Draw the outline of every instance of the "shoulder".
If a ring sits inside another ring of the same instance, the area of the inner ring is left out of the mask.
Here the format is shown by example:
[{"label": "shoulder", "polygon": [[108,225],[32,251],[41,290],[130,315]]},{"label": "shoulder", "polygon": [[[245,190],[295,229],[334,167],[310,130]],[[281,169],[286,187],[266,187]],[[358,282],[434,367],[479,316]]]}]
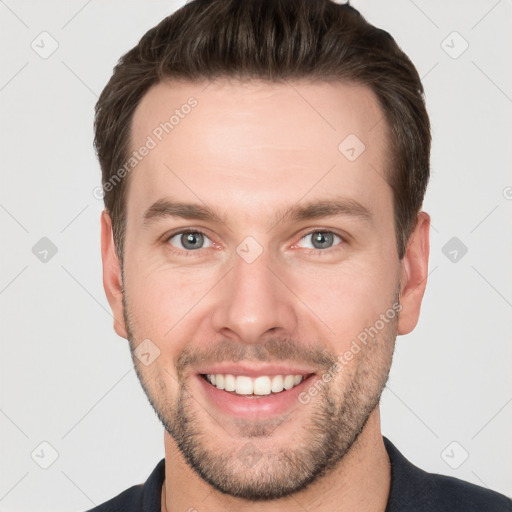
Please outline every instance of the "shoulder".
[{"label": "shoulder", "polygon": [[426,489],[431,498],[433,510],[443,510],[473,512],[512,512],[512,500],[501,494],[474,484],[451,477],[442,475],[426,473],[425,479]]},{"label": "shoulder", "polygon": [[414,510],[416,512],[455,512],[459,511],[470,512],[512,512],[512,500],[504,495],[453,477],[425,472],[408,461],[388,439],[384,438],[384,442],[390,459],[392,479],[389,500],[386,512],[397,512]]},{"label": "shoulder", "polygon": [[143,512],[143,484],[133,486],[107,501],[96,507],[86,512]]},{"label": "shoulder", "polygon": [[160,512],[161,506],[161,494],[162,486],[165,476],[165,459],[161,459],[144,484],[135,485],[127,489],[111,499],[86,512]]}]

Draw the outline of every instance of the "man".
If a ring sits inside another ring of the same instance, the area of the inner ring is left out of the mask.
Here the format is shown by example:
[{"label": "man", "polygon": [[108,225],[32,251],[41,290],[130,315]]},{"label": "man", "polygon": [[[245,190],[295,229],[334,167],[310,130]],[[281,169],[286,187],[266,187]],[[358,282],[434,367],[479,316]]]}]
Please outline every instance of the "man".
[{"label": "man", "polygon": [[260,510],[441,511],[512,510],[508,497],[452,478],[426,473],[411,465],[380,432],[379,399],[388,377],[396,336],[415,329],[426,284],[429,248],[429,216],[420,210],[429,176],[430,128],[417,71],[389,34],[368,24],[354,8],[324,0],[195,0],[161,22],[121,59],[97,104],[95,144],[102,169],[105,209],[102,215],[102,251],[105,290],[114,314],[115,332],[129,340],[133,361],[143,388],[165,428],[165,455],[145,484],[132,487],[94,511]]}]

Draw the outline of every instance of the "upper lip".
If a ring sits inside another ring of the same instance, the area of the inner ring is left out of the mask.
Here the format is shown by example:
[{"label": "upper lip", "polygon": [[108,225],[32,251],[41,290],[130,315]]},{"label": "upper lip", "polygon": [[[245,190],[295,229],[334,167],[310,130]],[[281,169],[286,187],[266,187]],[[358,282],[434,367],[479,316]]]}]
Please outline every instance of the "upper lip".
[{"label": "upper lip", "polygon": [[314,369],[302,367],[295,365],[288,365],[284,364],[274,365],[258,365],[239,362],[241,363],[218,363],[198,368],[195,370],[199,374],[223,374],[242,375],[251,377],[283,375],[301,375],[305,376],[316,372]]}]

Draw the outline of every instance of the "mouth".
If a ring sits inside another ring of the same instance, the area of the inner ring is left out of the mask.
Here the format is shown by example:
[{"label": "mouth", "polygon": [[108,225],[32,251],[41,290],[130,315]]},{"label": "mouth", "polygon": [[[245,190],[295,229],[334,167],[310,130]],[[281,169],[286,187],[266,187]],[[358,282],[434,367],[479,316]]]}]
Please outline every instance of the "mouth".
[{"label": "mouth", "polygon": [[197,372],[195,381],[198,386],[200,394],[206,399],[206,403],[224,416],[241,419],[259,421],[272,417],[289,413],[296,407],[303,407],[299,400],[299,395],[313,385],[315,379],[321,378],[317,373],[295,369],[285,368],[261,370],[251,370],[240,368],[221,369]]},{"label": "mouth", "polygon": [[248,397],[261,397],[279,394],[296,387],[304,380],[313,374],[289,374],[267,375],[261,375],[254,377],[246,375],[235,375],[228,373],[224,374],[220,373],[215,374],[200,374],[200,376],[217,389],[237,395]]}]

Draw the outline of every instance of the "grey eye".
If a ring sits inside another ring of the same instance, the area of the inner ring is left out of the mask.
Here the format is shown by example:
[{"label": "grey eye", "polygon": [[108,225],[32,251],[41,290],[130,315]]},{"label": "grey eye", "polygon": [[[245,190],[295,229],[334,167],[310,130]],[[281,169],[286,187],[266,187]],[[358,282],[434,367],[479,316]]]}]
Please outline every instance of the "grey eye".
[{"label": "grey eye", "polygon": [[342,241],[340,237],[334,233],[327,231],[315,231],[308,234],[301,239],[301,242],[309,240],[310,238],[311,242],[306,242],[306,245],[300,245],[303,247],[317,249],[327,249],[332,247],[335,242],[340,242]]},{"label": "grey eye", "polygon": [[173,236],[169,239],[169,243],[175,247],[180,249],[191,250],[195,250],[211,246],[211,242],[203,233],[195,231],[188,231],[186,232],[178,233]]}]

